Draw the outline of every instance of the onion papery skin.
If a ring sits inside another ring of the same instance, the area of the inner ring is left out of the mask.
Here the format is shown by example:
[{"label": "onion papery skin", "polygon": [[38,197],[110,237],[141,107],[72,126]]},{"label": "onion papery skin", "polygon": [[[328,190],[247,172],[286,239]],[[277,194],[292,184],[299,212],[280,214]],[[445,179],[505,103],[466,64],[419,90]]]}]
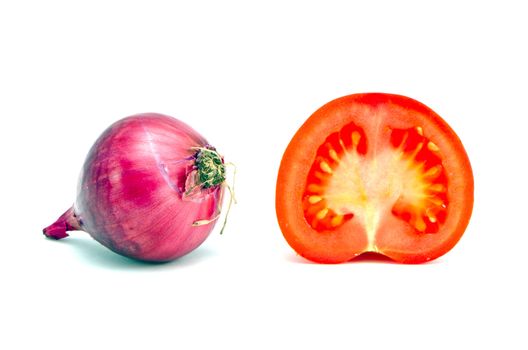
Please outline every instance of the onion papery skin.
[{"label": "onion papery skin", "polygon": [[[46,236],[58,239],[66,237],[66,231],[79,229],[88,232],[94,239],[118,254],[143,261],[162,262],[173,260],[194,250],[208,237],[216,222],[215,218],[220,212],[224,188],[223,183],[205,188],[196,183],[196,159],[199,149],[213,149],[205,139],[188,125],[172,117],[153,113],[146,113],[125,118],[110,126],[98,139],[89,152],[81,172],[75,204],[53,224],[43,230]],[[192,225],[201,220],[213,220],[208,224]]]}]

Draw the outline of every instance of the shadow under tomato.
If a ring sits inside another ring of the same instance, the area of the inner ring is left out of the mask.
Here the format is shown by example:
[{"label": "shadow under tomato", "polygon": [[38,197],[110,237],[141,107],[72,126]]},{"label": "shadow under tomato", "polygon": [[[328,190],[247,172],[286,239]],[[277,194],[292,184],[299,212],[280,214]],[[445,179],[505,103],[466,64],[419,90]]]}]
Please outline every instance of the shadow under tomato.
[{"label": "shadow under tomato", "polygon": [[114,269],[134,270],[161,269],[167,269],[194,265],[214,255],[212,252],[202,247],[197,248],[196,250],[184,256],[173,261],[159,263],[139,261],[122,256],[106,248],[90,237],[73,237],[71,236],[63,240],[57,241],[54,243],[64,244],[73,247],[79,257],[91,264],[100,267]]},{"label": "shadow under tomato", "polygon": [[[365,252],[354,258],[344,263],[347,264],[360,264],[364,263],[377,264],[400,264],[386,256],[378,253],[372,252]],[[308,260],[297,254],[289,254],[285,257],[287,261],[299,264],[318,264],[318,263]],[[427,265],[434,264],[440,262],[439,259],[420,264],[401,264],[402,265]]]}]

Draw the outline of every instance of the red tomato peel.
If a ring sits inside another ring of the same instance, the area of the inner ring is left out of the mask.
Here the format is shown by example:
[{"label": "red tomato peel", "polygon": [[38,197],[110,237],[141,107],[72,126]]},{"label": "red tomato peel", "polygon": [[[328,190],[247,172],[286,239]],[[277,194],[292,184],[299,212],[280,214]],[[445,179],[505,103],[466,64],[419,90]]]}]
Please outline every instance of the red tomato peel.
[{"label": "red tomato peel", "polygon": [[459,240],[468,224],[473,206],[473,177],[469,160],[461,142],[453,130],[433,111],[419,102],[404,96],[377,93],[351,95],[334,100],[316,111],[297,132],[286,149],[280,166],[277,183],[276,208],[279,225],[288,243],[302,256],[313,261],[327,263],[343,262],[368,252],[381,254],[401,263],[420,263],[435,259],[449,251]]}]

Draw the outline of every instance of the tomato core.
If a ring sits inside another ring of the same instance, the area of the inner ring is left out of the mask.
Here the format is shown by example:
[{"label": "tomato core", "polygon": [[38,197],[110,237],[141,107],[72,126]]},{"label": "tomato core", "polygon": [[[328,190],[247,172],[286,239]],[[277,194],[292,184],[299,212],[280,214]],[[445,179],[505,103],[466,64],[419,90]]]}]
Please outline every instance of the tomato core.
[{"label": "tomato core", "polygon": [[408,129],[385,128],[380,136],[390,145],[379,150],[369,146],[369,142],[364,131],[352,122],[328,136],[323,144],[318,148],[316,158],[309,171],[303,198],[304,217],[311,227],[322,234],[336,229],[350,220],[359,220],[364,228],[369,242],[368,251],[377,251],[375,239],[380,219],[387,215],[393,215],[413,226],[415,234],[432,234],[438,232],[440,226],[445,220],[448,201],[446,194],[448,185],[441,160],[439,147],[426,137],[421,126]]}]

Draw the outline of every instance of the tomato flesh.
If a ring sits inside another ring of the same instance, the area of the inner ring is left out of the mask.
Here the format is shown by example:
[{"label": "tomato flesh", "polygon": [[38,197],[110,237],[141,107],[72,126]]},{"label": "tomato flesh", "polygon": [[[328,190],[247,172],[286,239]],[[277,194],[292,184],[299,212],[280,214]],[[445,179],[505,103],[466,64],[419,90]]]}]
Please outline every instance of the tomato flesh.
[{"label": "tomato flesh", "polygon": [[[282,160],[277,186],[277,213],[280,225],[286,239],[298,253],[312,260],[324,262],[339,262],[348,260],[364,252],[380,253],[402,262],[422,262],[436,258],[451,249],[461,236],[469,219],[473,201],[473,180],[467,156],[458,138],[442,119],[418,102],[402,96],[383,94],[363,94],[349,96],[333,101],[314,114],[299,131],[290,144]],[[463,213],[453,214],[453,209],[459,211],[462,207]],[[465,191],[457,192],[462,185]]]}]

